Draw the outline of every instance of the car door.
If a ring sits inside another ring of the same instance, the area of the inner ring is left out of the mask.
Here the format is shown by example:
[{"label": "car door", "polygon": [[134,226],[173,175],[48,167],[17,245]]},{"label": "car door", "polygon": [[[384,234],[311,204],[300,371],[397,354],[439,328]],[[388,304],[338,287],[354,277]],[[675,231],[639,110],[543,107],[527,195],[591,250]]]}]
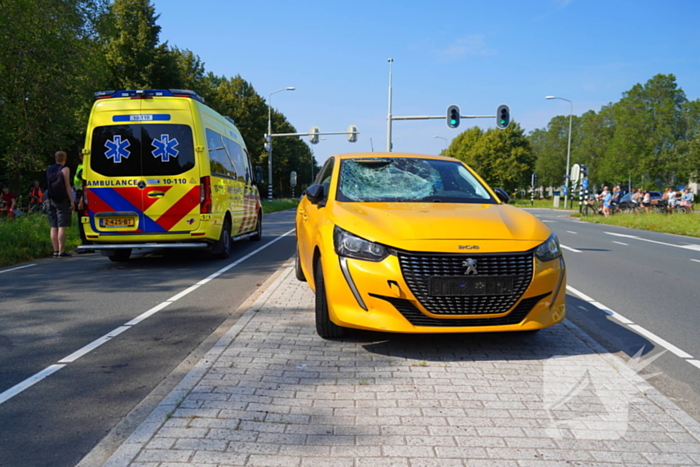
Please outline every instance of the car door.
[{"label": "car door", "polygon": [[[318,235],[318,230],[320,226],[325,219],[325,212],[324,203],[316,204],[312,204],[309,200],[307,196],[304,196],[297,210],[297,219],[296,223],[297,233],[297,240],[299,251],[299,258],[303,268],[309,278],[312,274],[313,268],[313,255]],[[326,162],[316,178],[315,184],[324,184],[327,198],[335,164],[335,158],[331,157]]]}]

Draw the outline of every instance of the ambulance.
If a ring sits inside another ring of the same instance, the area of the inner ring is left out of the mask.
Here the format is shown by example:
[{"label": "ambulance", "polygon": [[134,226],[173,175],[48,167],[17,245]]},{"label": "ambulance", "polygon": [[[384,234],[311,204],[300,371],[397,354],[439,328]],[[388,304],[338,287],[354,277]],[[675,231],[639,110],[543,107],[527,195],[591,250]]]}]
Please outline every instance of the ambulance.
[{"label": "ambulance", "polygon": [[124,90],[98,92],[90,115],[83,154],[86,207],[86,216],[82,219],[89,244],[78,248],[98,250],[112,261],[127,261],[134,249],[153,248],[158,249],[181,248],[206,250],[216,258],[225,259],[231,254],[232,241],[244,239],[257,240],[262,239],[262,207],[246,144],[231,118],[222,116],[204,104],[204,100],[194,92],[185,90]]}]

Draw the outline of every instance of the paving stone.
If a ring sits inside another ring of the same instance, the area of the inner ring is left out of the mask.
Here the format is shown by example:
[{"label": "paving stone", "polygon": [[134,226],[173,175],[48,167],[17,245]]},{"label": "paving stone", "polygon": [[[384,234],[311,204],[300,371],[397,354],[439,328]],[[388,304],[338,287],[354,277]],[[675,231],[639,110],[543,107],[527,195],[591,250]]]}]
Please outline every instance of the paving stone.
[{"label": "paving stone", "polygon": [[[361,333],[342,340],[322,340],[315,333],[312,291],[294,279],[292,268],[287,268],[182,382],[115,453],[105,467],[225,467],[229,466],[286,467],[571,467],[700,465],[700,425],[631,371],[616,356],[607,353],[570,322],[543,330],[534,339],[524,340],[507,335],[376,335]],[[593,384],[553,410],[551,387],[551,367],[562,362],[573,372],[556,379],[558,385],[577,384],[576,370],[586,370]],[[622,423],[615,423],[602,401],[629,400]]]}]

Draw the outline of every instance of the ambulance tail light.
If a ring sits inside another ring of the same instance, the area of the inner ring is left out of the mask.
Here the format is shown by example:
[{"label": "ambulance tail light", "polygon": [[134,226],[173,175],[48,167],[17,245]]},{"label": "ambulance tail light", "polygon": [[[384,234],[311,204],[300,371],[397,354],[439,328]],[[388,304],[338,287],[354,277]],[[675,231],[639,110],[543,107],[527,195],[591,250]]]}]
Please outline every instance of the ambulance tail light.
[{"label": "ambulance tail light", "polygon": [[200,213],[205,214],[212,212],[212,207],[211,184],[209,176],[205,176],[200,178]]},{"label": "ambulance tail light", "polygon": [[89,214],[89,210],[88,191],[86,187],[84,187],[82,197],[83,195],[83,201],[84,207],[83,216],[88,216]]}]

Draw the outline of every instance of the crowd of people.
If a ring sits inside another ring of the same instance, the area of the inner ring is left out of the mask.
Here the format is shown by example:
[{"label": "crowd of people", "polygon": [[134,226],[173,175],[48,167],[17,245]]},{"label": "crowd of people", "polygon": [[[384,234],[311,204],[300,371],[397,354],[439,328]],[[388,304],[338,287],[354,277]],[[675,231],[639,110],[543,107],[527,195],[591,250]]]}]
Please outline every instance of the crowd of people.
[{"label": "crowd of people", "polygon": [[[631,195],[626,202],[628,209],[634,213],[643,211],[647,213],[654,207],[661,211],[670,213],[679,208],[686,212],[692,212],[693,208],[694,194],[690,188],[681,189],[671,188],[666,188],[660,197],[651,193],[659,193],[647,190],[635,189],[631,189]],[[603,191],[594,197],[601,204],[601,213],[606,217],[608,217],[617,210],[623,208],[622,204],[623,193],[618,186],[614,186],[612,194],[608,186],[604,186]]]},{"label": "crowd of people", "polygon": [[[73,211],[78,212],[78,223],[82,244],[88,244],[84,232],[81,218],[86,207],[84,203],[83,191],[84,181],[83,177],[82,154],[80,156],[80,161],[71,185],[70,170],[66,165],[68,155],[63,150],[55,153],[55,164],[49,166],[46,172],[46,188],[42,189],[41,184],[38,180],[34,181],[27,194],[27,204],[26,208],[29,212],[37,210],[47,212],[50,226],[50,237],[53,248],[53,256],[58,258],[72,256],[69,252],[65,251],[66,229],[71,227]],[[23,214],[18,205],[17,196],[10,192],[8,187],[4,185],[0,199],[0,216],[7,216],[11,221],[18,215]]]}]

